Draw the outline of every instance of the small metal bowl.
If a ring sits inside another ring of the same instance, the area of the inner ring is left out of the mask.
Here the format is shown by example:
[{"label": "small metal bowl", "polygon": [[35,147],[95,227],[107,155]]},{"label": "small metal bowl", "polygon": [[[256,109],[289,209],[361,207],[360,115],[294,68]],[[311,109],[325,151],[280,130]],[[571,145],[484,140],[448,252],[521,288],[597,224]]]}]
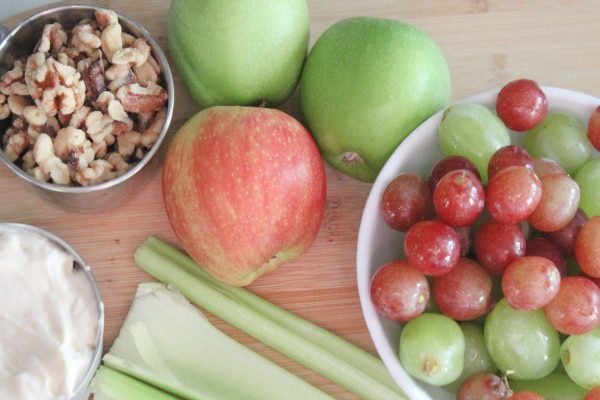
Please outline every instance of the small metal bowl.
[{"label": "small metal bowl", "polygon": [[20,233],[24,233],[38,236],[49,240],[52,245],[59,249],[64,251],[72,257],[74,262],[74,266],[78,271],[78,273],[84,274],[88,281],[91,294],[96,299],[97,323],[97,329],[94,344],[94,348],[87,368],[80,383],[78,384],[69,400],[87,400],[91,394],[90,384],[93,377],[100,364],[103,350],[104,324],[104,304],[97,284],[91,269],[77,252],[67,243],[62,239],[55,235],[43,229],[30,225],[15,223],[0,223],[0,236]]},{"label": "small metal bowl", "polygon": [[[144,37],[152,48],[152,53],[159,65],[162,73],[162,80],[169,97],[167,104],[167,116],[161,132],[156,142],[142,160],[141,160],[126,173],[114,179],[99,184],[88,186],[67,186],[50,183],[35,178],[7,158],[4,152],[0,150],[0,160],[23,181],[26,186],[50,203],[66,211],[77,213],[93,213],[102,212],[119,206],[126,202],[145,186],[153,174],[159,162],[159,151],[169,129],[174,107],[174,86],[172,74],[167,60],[161,48],[146,29],[131,18],[117,13],[123,31],[138,37]],[[84,5],[65,5],[44,10],[24,20],[4,36],[0,42],[0,75],[11,69],[16,58],[32,54],[34,48],[42,33],[44,26],[48,23],[58,22],[69,29],[85,18],[93,18],[96,11],[106,9],[101,7]],[[8,121],[0,121],[0,132],[4,133]]]}]

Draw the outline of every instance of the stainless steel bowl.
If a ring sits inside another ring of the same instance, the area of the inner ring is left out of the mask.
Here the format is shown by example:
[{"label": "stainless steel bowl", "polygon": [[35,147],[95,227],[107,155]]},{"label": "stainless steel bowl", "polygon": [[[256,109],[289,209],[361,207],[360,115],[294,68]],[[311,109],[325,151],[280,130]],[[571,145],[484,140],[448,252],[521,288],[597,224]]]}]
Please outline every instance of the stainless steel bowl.
[{"label": "stainless steel bowl", "polygon": [[100,363],[103,350],[104,324],[104,304],[94,276],[90,267],[76,251],[64,240],[48,231],[31,225],[15,223],[0,223],[0,235],[8,235],[16,233],[31,233],[46,238],[55,246],[63,250],[72,256],[74,261],[74,267],[84,274],[90,284],[90,289],[96,301],[98,315],[97,324],[97,330],[95,340],[95,347],[87,369],[83,378],[77,387],[73,395],[69,400],[87,400],[90,395],[90,383]]},{"label": "stainless steel bowl", "polygon": [[[0,150],[0,160],[23,181],[25,185],[51,204],[70,212],[81,213],[94,213],[109,210],[125,203],[147,184],[159,162],[160,156],[159,151],[169,129],[174,107],[174,85],[171,70],[164,54],[160,47],[144,27],[129,17],[117,13],[123,30],[137,37],[144,37],[152,48],[152,53],[161,68],[163,81],[169,96],[167,104],[167,118],[158,139],[145,157],[125,174],[115,179],[99,184],[85,187],[65,186],[50,183],[34,178],[13,162]],[[30,55],[40,37],[46,23],[60,22],[65,28],[70,28],[85,18],[93,18],[96,10],[103,10],[102,7],[83,5],[64,5],[42,11],[24,20],[4,36],[0,42],[0,75],[12,68],[15,59]],[[0,120],[0,131],[4,132],[7,122]]]}]

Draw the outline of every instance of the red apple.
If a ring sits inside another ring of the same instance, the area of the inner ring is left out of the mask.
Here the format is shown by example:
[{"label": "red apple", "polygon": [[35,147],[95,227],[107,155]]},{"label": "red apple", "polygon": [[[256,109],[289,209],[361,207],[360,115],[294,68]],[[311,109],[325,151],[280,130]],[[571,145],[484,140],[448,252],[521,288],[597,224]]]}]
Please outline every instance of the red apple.
[{"label": "red apple", "polygon": [[294,118],[280,110],[252,107],[223,106],[204,109],[188,120],[173,137],[165,157],[162,179],[162,191],[169,221],[184,250],[199,264],[221,281],[234,286],[246,286],[262,275],[297,257],[306,251],[315,240],[324,215],[326,196],[326,180],[323,161],[316,145],[309,132]]}]

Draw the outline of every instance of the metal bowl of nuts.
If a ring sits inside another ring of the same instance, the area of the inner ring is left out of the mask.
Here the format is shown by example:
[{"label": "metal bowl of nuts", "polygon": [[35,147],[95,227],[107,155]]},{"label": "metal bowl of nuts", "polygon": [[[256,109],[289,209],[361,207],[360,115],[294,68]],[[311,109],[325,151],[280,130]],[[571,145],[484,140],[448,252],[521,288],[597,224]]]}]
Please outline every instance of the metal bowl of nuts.
[{"label": "metal bowl of nuts", "polygon": [[166,136],[172,116],[174,103],[174,87],[170,67],[162,50],[146,29],[134,20],[111,10],[95,6],[65,5],[44,10],[23,21],[0,40],[0,133],[1,143],[0,160],[30,188],[45,200],[66,211],[78,213],[95,213],[118,207],[133,197],[147,182],[155,170],[160,158],[160,147]]}]

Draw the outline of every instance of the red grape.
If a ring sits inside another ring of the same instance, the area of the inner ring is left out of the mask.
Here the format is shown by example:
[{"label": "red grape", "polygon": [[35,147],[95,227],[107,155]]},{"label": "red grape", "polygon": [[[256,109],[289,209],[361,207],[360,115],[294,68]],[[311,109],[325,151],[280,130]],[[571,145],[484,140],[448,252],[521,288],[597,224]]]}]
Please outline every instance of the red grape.
[{"label": "red grape", "polygon": [[496,110],[499,117],[505,124],[509,128],[516,131],[525,131],[534,127],[540,123],[546,114],[548,109],[548,103],[544,92],[535,81],[528,79],[519,79],[510,82],[501,88],[497,96]]},{"label": "red grape", "polygon": [[560,289],[556,295],[544,308],[545,315],[552,326],[560,332],[569,335],[578,335],[583,334],[593,329],[600,324],[600,288],[593,282],[589,279],[581,276],[569,276],[561,279]]},{"label": "red grape", "polygon": [[410,320],[421,314],[425,310],[429,303],[430,293],[429,284],[425,275],[413,267],[405,260],[394,260],[380,267],[375,273],[372,279],[370,287],[371,298],[378,313],[388,319],[399,322],[405,322]]},{"label": "red grape", "polygon": [[543,237],[534,237],[527,240],[525,255],[528,256],[539,256],[547,258],[553,262],[559,270],[561,277],[567,276],[567,265],[565,257],[557,245]]},{"label": "red grape", "polygon": [[587,135],[590,141],[596,150],[600,152],[600,106],[598,106],[593,112],[590,117],[588,122]]},{"label": "red grape", "polygon": [[433,205],[437,215],[440,219],[449,225],[455,227],[461,227],[473,224],[480,216],[485,204],[485,191],[480,179],[474,174],[466,170],[455,170],[444,175],[437,185],[433,194]]},{"label": "red grape", "polygon": [[490,373],[479,373],[468,378],[460,387],[456,396],[456,400],[501,400],[508,399],[511,393],[508,384],[505,379]]},{"label": "red grape", "polygon": [[551,158],[543,157],[533,157],[534,172],[541,178],[545,175],[557,173],[561,173],[566,174],[566,172],[562,166],[557,162]]},{"label": "red grape", "polygon": [[535,228],[543,232],[555,231],[564,228],[571,221],[578,209],[580,196],[580,191],[578,183],[568,175],[564,174],[550,174],[541,177],[542,193],[540,201],[532,213],[528,218],[529,223]]},{"label": "red grape", "polygon": [[582,271],[591,277],[600,278],[600,216],[594,216],[586,221],[580,230],[575,243],[575,258]]},{"label": "red grape", "polygon": [[461,227],[453,227],[453,228],[457,234],[459,241],[461,251],[459,256],[464,257],[468,256],[471,252],[473,238],[472,237],[472,225]]},{"label": "red grape", "polygon": [[480,174],[475,164],[467,157],[459,155],[451,155],[444,157],[437,162],[432,169],[428,181],[431,193],[433,193],[437,184],[445,174],[452,171],[461,169],[466,170],[471,172],[480,178]]},{"label": "red grape", "polygon": [[600,278],[591,277],[587,275],[583,274],[581,275],[584,276],[591,280],[593,282],[598,286],[600,287]]},{"label": "red grape", "polygon": [[481,225],[475,235],[474,243],[475,255],[480,264],[493,275],[501,275],[509,264],[518,258],[524,256],[526,249],[526,239],[522,231],[518,225],[512,224],[512,225],[500,223],[494,219],[490,219]]},{"label": "red grape", "polygon": [[548,232],[542,232],[542,236],[556,245],[561,251],[565,257],[573,258],[575,255],[575,242],[581,228],[587,220],[587,216],[579,208],[569,223],[564,227],[556,231]]},{"label": "red grape", "polygon": [[492,291],[493,285],[491,275],[474,260],[467,258],[461,258],[455,267],[449,272],[440,276],[434,277],[432,289],[435,301],[441,312],[455,320],[462,321],[466,321],[475,319],[485,314],[492,307]]},{"label": "red grape", "polygon": [[406,258],[410,264],[428,276],[436,276],[444,274],[454,268],[460,257],[460,243],[456,232],[449,226],[437,220],[426,220],[414,224],[407,232],[404,239],[404,250]]},{"label": "red grape", "polygon": [[585,396],[583,399],[584,400],[600,400],[600,386],[597,386],[589,391]]},{"label": "red grape", "polygon": [[489,179],[499,171],[510,166],[524,166],[533,169],[534,165],[533,160],[531,156],[524,147],[516,145],[509,145],[500,148],[494,152],[489,161],[487,170]]},{"label": "red grape", "polygon": [[491,216],[500,222],[507,224],[514,224],[526,219],[534,210],[540,201],[542,194],[542,190],[541,181],[533,171],[529,168],[521,166],[512,166],[497,172],[489,181],[486,191],[486,206]]},{"label": "red grape", "polygon": [[507,399],[514,400],[545,400],[544,397],[534,392],[530,391],[519,391],[521,392],[516,392],[511,396]]},{"label": "red grape", "polygon": [[529,311],[538,309],[545,306],[555,297],[559,290],[561,279],[560,273],[558,269],[552,261],[544,257],[536,256],[524,256],[514,261],[508,265],[503,274],[501,283],[504,296],[511,307],[520,310]]},{"label": "red grape", "polygon": [[419,175],[412,173],[404,173],[397,176],[391,181],[387,185],[383,192],[380,204],[380,210],[386,223],[391,227],[396,230],[405,232],[410,226],[417,222],[425,219],[432,210],[432,204],[431,193],[427,181]]}]

